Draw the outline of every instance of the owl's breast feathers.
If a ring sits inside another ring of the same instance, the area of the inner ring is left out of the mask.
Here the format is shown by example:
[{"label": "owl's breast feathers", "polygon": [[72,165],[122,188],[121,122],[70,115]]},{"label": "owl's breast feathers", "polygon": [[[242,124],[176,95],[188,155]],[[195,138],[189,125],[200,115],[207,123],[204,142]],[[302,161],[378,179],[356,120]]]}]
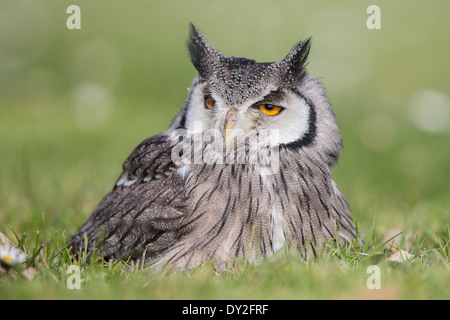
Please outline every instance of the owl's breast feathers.
[{"label": "owl's breast feathers", "polygon": [[188,167],[176,166],[171,159],[171,153],[174,143],[166,133],[144,140],[124,162],[123,171],[112,190],[102,200],[89,219],[72,238],[73,252],[77,254],[84,245],[84,233],[88,240],[87,246],[90,251],[95,249],[107,259],[138,259],[143,257],[151,264],[194,267],[209,259],[222,266],[233,257],[248,256],[250,261],[256,261],[262,257],[271,255],[282,247],[295,246],[304,254],[320,250],[325,239],[332,240],[337,232],[337,238],[350,242],[356,235],[349,208],[344,197],[330,176],[328,166],[318,157],[302,156],[301,151],[293,152],[287,148],[280,150],[280,168],[276,174],[263,176],[253,165],[237,164],[192,164]]}]

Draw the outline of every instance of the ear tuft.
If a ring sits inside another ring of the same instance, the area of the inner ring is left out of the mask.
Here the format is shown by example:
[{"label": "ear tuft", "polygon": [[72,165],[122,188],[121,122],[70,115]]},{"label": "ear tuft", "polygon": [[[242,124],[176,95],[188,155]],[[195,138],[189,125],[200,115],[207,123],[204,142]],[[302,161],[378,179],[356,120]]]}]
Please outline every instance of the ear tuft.
[{"label": "ear tuft", "polygon": [[220,59],[221,53],[218,51],[200,34],[192,23],[189,24],[190,32],[190,36],[187,45],[189,56],[191,61],[202,77],[208,78],[213,67],[218,61]]},{"label": "ear tuft", "polygon": [[305,68],[310,50],[311,42],[311,38],[309,38],[304,41],[300,41],[288,54],[282,61],[283,61],[286,67],[286,72],[290,75],[298,79],[301,79],[306,76],[307,73]]}]

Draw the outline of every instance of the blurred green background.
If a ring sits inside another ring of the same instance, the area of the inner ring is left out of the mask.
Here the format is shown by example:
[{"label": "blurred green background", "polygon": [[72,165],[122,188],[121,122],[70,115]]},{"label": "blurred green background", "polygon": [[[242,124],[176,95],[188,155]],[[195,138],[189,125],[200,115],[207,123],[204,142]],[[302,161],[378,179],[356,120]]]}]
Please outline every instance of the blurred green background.
[{"label": "blurred green background", "polygon": [[[381,233],[393,228],[409,229],[415,232],[438,229],[449,221],[450,199],[450,40],[450,1],[405,2],[380,0],[374,1],[214,1],[13,0],[0,0],[0,231],[11,235],[10,227],[18,233],[40,231],[44,214],[48,238],[56,230],[68,237],[84,222],[121,172],[122,163],[137,144],[147,137],[165,130],[182,105],[190,83],[196,72],[188,59],[185,46],[190,20],[226,55],[242,56],[262,61],[280,60],[298,40],[312,36],[312,48],[308,66],[310,75],[320,78],[334,107],[344,140],[344,147],[339,166],[333,169],[333,176],[345,194],[363,233],[374,226]],[[367,7],[375,3],[381,7],[381,30],[370,30],[366,27]],[[74,3],[81,8],[81,30],[68,30],[66,8]]]}]

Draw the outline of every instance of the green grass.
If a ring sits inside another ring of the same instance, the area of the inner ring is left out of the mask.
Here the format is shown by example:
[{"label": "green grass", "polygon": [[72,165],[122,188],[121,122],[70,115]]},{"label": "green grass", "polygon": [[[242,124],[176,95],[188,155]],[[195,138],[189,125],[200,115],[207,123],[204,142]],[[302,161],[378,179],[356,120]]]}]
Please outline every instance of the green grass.
[{"label": "green grass", "polygon": [[[27,263],[39,270],[31,281],[14,272],[10,275],[0,274],[0,299],[123,299],[322,299],[335,298],[450,299],[450,273],[449,251],[450,191],[450,121],[447,116],[432,113],[435,102],[423,105],[433,122],[444,121],[444,126],[434,131],[424,129],[414,110],[421,97],[429,91],[433,99],[441,99],[444,110],[450,111],[450,92],[448,56],[450,44],[447,40],[449,2],[436,0],[425,6],[406,6],[385,0],[377,1],[382,11],[382,30],[370,31],[365,26],[367,3],[354,1],[313,3],[259,1],[257,11],[251,2],[207,3],[141,2],[135,6],[123,1],[76,1],[82,11],[82,31],[70,31],[65,28],[67,3],[44,0],[36,2],[18,0],[13,2],[0,0],[0,190],[0,230],[31,257]],[[134,147],[145,138],[165,130],[181,106],[195,72],[188,60],[185,48],[188,21],[192,21],[227,55],[245,56],[264,61],[281,59],[299,39],[313,36],[309,73],[320,78],[332,103],[343,135],[344,145],[339,165],[333,169],[333,177],[346,196],[365,241],[364,246],[338,248],[332,245],[315,260],[302,261],[293,251],[274,259],[267,259],[257,266],[241,263],[223,273],[216,273],[207,265],[190,272],[157,272],[124,262],[79,261],[82,281],[80,290],[69,290],[66,285],[68,267],[73,263],[64,247],[70,237],[85,221],[120,173],[122,163]],[[385,236],[393,230],[401,230],[398,246],[415,257],[403,262],[389,261],[392,250],[384,247]],[[381,290],[369,290],[367,267],[376,264],[381,268]]]},{"label": "green grass", "polygon": [[[34,241],[28,245],[22,238],[18,239],[24,251],[35,254],[29,259],[28,264],[40,270],[32,281],[16,276],[1,276],[0,283],[3,289],[0,294],[1,299],[199,299],[409,299],[448,299],[448,273],[450,269],[448,240],[450,229],[446,229],[432,237],[416,237],[406,247],[415,256],[404,262],[394,262],[387,259],[391,253],[373,233],[363,246],[356,248],[352,245],[338,246],[328,243],[327,248],[315,259],[302,260],[295,252],[283,252],[275,257],[263,260],[260,265],[250,265],[241,260],[223,272],[216,273],[210,264],[206,264],[192,271],[176,272],[172,271],[156,272],[145,266],[122,261],[106,262],[100,258],[87,260],[83,254],[76,263],[71,259],[67,249],[62,249],[66,239],[60,235],[45,243]],[[72,273],[67,273],[68,267],[73,264],[79,265],[81,272],[81,288],[70,290],[66,285]],[[372,265],[380,266],[380,289],[368,289],[366,282],[372,274],[367,268]]]}]

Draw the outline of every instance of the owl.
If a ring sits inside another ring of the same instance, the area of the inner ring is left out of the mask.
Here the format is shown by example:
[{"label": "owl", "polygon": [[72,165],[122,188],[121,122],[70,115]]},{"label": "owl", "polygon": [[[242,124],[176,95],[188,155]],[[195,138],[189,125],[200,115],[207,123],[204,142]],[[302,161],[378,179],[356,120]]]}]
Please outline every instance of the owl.
[{"label": "owl", "polygon": [[198,72],[189,88],[186,101],[165,132],[150,137],[137,146],[123,164],[123,170],[113,187],[101,201],[88,220],[71,238],[72,251],[75,255],[85,248],[90,252],[94,250],[106,259],[127,259],[143,261],[156,268],[191,269],[210,261],[219,270],[244,258],[251,263],[257,263],[262,259],[285,249],[296,250],[301,257],[315,256],[323,250],[325,241],[352,242],[357,236],[350,209],[343,194],[331,177],[330,168],[337,164],[342,146],[342,140],[333,110],[320,83],[308,75],[305,67],[310,49],[310,39],[297,43],[281,61],[260,63],[250,59],[224,56],[190,23],[190,35],[187,45],[190,59]]}]

